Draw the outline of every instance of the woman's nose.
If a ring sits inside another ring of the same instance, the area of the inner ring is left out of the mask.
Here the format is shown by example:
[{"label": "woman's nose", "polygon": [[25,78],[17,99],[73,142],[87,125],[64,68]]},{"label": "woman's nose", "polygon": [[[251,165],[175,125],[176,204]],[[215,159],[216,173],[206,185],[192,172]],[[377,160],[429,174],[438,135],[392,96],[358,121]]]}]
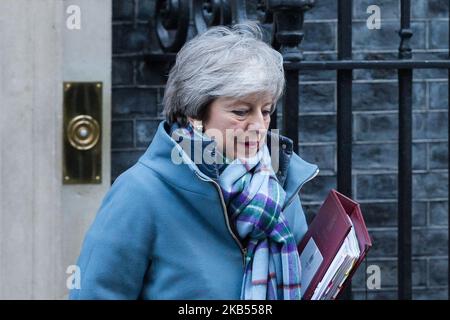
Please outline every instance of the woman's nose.
[{"label": "woman's nose", "polygon": [[250,121],[247,127],[247,132],[251,135],[249,136],[256,139],[260,139],[260,137],[263,133],[265,129],[264,122],[259,120],[253,120],[251,121]]},{"label": "woman's nose", "polygon": [[248,125],[247,128],[249,130],[259,130],[264,129],[265,125],[263,124],[265,124],[263,115],[259,113],[252,115],[249,119]]},{"label": "woman's nose", "polygon": [[250,131],[257,131],[263,128],[263,126],[258,122],[250,122],[247,129]]}]

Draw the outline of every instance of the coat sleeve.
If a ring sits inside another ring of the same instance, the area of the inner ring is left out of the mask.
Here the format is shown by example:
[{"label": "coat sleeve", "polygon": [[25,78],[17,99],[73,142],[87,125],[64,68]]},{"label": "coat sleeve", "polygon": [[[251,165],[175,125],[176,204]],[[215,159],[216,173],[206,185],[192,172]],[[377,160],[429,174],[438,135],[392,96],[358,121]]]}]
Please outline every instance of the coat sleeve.
[{"label": "coat sleeve", "polygon": [[94,220],[85,237],[77,263],[81,275],[80,288],[75,288],[70,291],[69,299],[137,299],[141,291],[145,275],[151,262],[152,242],[153,234],[151,220],[150,198],[145,186],[140,180],[131,173],[126,172],[117,179],[106,195],[100,207]]}]

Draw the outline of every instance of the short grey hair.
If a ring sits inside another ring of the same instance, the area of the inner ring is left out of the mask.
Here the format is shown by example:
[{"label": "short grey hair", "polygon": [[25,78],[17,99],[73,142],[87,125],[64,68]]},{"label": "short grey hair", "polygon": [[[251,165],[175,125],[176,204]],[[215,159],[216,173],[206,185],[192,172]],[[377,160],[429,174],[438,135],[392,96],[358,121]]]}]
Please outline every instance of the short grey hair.
[{"label": "short grey hair", "polygon": [[177,54],[175,64],[170,71],[163,99],[164,115],[170,124],[177,122],[183,126],[187,124],[187,117],[203,120],[207,113],[207,108],[217,97],[224,97],[241,98],[249,94],[266,92],[270,94],[273,99],[272,113],[276,106],[276,103],[285,90],[285,80],[283,66],[283,58],[281,54],[263,41],[263,31],[255,21],[248,21],[240,24],[236,24],[231,27],[221,26],[212,27],[202,34],[196,36],[185,44]]}]

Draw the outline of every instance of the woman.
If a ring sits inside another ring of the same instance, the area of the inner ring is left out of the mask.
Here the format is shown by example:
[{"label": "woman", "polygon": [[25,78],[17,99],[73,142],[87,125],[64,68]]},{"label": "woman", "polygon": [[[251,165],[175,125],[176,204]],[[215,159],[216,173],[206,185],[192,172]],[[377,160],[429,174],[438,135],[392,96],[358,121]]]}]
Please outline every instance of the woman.
[{"label": "woman", "polygon": [[304,183],[312,179],[318,172],[317,166],[306,162],[293,152],[292,140],[268,131],[270,116],[284,90],[285,83],[281,55],[262,41],[262,33],[257,25],[249,22],[231,27],[215,27],[187,42],[177,55],[176,63],[170,72],[163,101],[166,120],[161,122],[150,146],[135,165],[118,177],[105,197],[97,215],[86,236],[78,262],[81,273],[81,288],[71,290],[71,299],[301,299],[301,266],[296,246],[305,234],[307,227],[298,192]]}]

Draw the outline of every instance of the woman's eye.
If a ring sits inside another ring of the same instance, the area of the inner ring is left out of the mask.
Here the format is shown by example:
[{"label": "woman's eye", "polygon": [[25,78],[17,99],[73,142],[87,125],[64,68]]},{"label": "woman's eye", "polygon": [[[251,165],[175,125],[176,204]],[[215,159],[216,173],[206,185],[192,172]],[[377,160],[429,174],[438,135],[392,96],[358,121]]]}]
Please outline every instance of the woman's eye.
[{"label": "woman's eye", "polygon": [[270,110],[265,110],[261,113],[263,113],[263,116],[270,116],[271,112]]},{"label": "woman's eye", "polygon": [[240,116],[245,116],[247,113],[247,111],[243,110],[234,110],[232,111],[235,115]]}]

